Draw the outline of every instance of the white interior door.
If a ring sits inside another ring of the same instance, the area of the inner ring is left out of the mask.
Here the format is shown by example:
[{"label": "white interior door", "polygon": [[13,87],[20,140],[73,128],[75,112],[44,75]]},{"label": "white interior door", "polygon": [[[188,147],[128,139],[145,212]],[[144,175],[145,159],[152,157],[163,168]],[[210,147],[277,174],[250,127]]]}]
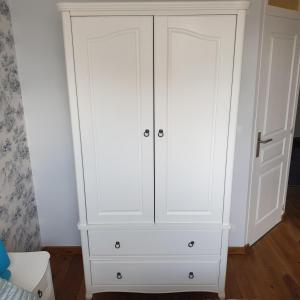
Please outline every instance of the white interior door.
[{"label": "white interior door", "polygon": [[209,222],[222,223],[222,218],[228,131],[230,109],[235,35],[236,17],[232,15],[208,15],[204,16],[159,16],[154,18],[155,30],[155,149],[155,185],[156,189],[155,216],[156,223],[170,223],[174,222],[193,223]]},{"label": "white interior door", "polygon": [[[248,242],[252,244],[279,222],[284,211],[289,167],[289,163],[293,132],[295,110],[296,106],[299,64],[299,46],[300,22],[295,20],[272,16],[266,16],[263,38],[260,78],[258,97],[256,128],[256,148],[254,152],[250,204],[248,231]],[[263,142],[259,142],[259,134],[262,141]]]},{"label": "white interior door", "polygon": [[153,121],[153,17],[147,16],[120,16],[106,17],[72,17],[72,23],[78,102],[82,147],[87,213],[88,224],[110,223],[154,223]]}]

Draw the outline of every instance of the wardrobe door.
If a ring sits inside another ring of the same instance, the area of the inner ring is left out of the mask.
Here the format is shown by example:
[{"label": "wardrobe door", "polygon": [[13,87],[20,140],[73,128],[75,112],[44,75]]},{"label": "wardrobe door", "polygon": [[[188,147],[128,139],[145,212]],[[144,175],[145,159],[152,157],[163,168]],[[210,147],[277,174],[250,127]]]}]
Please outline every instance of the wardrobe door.
[{"label": "wardrobe door", "polygon": [[117,223],[154,223],[153,124],[153,17],[104,16],[106,17],[72,17],[72,24],[76,78],[81,136],[87,213],[88,224]]},{"label": "wardrobe door", "polygon": [[204,16],[161,16],[155,17],[155,109],[155,144],[156,154],[155,171],[156,195],[155,218],[157,223],[199,223],[203,222],[222,223],[222,218],[227,145],[231,96],[231,91],[235,38],[236,16],[232,15],[208,15]]}]

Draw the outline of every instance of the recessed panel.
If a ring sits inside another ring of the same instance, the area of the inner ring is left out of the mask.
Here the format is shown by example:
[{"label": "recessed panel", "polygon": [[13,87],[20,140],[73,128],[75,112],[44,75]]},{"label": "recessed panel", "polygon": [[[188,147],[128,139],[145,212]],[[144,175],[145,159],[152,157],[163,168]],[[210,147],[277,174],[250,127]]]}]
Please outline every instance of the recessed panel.
[{"label": "recessed panel", "polygon": [[91,91],[92,113],[94,128],[95,151],[97,154],[95,163],[97,167],[98,200],[99,214],[105,213],[131,211],[141,212],[141,176],[141,136],[140,110],[139,75],[139,48],[137,43],[139,36],[138,30],[117,33],[101,39],[90,40],[88,46],[91,82]]},{"label": "recessed panel", "polygon": [[284,139],[275,143],[269,144],[271,145],[266,146],[262,149],[261,150],[261,155],[260,153],[262,163],[265,164],[278,158],[282,158],[283,153],[284,155],[285,143],[285,139],[286,141],[285,137]]},{"label": "recessed panel", "polygon": [[266,110],[266,114],[264,128],[264,135],[274,133],[280,131],[285,130],[287,125],[287,121],[290,99],[293,95],[291,95],[291,87],[295,54],[295,36],[290,36],[272,34],[269,58],[270,59],[269,70],[269,77],[267,82],[268,86],[267,93]]},{"label": "recessed panel", "polygon": [[206,211],[211,211],[210,192],[211,179],[213,150],[216,100],[216,91],[220,45],[219,39],[208,38],[189,31],[170,29],[169,34],[169,67],[168,122],[167,128],[168,136],[168,153],[167,204],[168,213]]},{"label": "recessed panel", "polygon": [[259,180],[258,191],[256,222],[257,223],[261,222],[275,210],[278,208],[279,204],[280,182],[282,170],[282,164],[281,164],[261,175]]}]

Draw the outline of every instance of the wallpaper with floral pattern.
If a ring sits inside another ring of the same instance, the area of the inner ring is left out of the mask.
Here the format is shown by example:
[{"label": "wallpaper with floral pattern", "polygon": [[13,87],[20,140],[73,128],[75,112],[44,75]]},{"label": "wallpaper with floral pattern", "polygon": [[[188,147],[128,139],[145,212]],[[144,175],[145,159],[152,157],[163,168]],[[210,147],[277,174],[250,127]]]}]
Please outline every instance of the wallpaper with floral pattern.
[{"label": "wallpaper with floral pattern", "polygon": [[28,251],[40,249],[40,234],[36,204],[32,180],[32,176],[29,153],[26,136],[20,85],[18,76],[11,19],[7,0],[0,0],[0,239],[5,241],[8,250],[15,251]]}]

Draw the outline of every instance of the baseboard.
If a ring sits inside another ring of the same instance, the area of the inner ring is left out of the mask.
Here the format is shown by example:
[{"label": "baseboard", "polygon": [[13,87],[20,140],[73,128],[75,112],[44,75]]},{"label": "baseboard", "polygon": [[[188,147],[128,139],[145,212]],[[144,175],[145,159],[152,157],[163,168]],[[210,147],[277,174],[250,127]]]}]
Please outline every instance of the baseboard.
[{"label": "baseboard", "polygon": [[80,246],[45,246],[41,249],[48,252],[51,254],[56,255],[67,255],[65,254],[72,255],[80,255],[82,254],[82,250]]},{"label": "baseboard", "polygon": [[[42,249],[42,250],[47,251],[51,254],[62,255],[71,254],[69,255],[76,254],[82,254],[82,250],[80,246],[44,246]],[[248,253],[250,247],[248,243],[247,245],[240,247],[229,247],[228,250],[228,255],[244,255]]]},{"label": "baseboard", "polygon": [[[48,251],[51,254],[59,254],[63,255],[70,254],[82,254],[82,250],[80,246],[45,246],[41,249],[44,251]],[[244,255],[248,253],[250,247],[248,243],[247,245],[240,247],[229,247],[228,250],[228,255]]]},{"label": "baseboard", "polygon": [[229,247],[228,250],[228,255],[245,255],[249,253],[250,246],[248,243],[247,245],[240,247]]}]

